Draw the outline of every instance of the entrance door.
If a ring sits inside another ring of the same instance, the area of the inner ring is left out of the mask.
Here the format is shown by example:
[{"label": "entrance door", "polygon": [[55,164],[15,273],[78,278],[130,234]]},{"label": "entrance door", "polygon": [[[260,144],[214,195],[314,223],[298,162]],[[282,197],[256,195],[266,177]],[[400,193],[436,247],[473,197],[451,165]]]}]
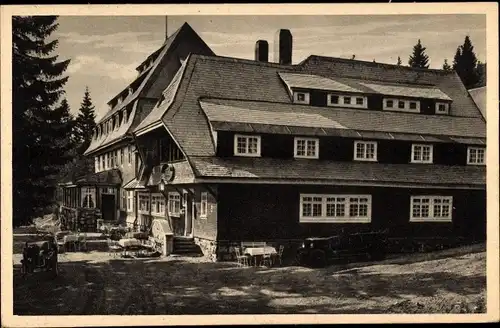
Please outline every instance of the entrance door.
[{"label": "entrance door", "polygon": [[115,196],[111,194],[102,194],[101,197],[101,205],[102,219],[106,221],[114,221],[115,219]]}]

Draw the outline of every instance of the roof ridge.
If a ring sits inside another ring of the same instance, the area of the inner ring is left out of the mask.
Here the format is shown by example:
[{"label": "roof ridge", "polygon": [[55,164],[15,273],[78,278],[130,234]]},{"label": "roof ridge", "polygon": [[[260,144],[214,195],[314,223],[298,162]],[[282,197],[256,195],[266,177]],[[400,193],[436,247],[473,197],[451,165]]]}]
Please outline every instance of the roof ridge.
[{"label": "roof ridge", "polygon": [[369,65],[374,66],[383,66],[396,69],[401,69],[410,71],[421,72],[430,72],[439,73],[443,75],[453,74],[454,71],[446,71],[442,69],[426,68],[418,68],[387,63],[373,62],[363,60],[342,58],[338,57],[327,56],[317,55],[311,55],[298,64],[301,66],[305,64],[313,58],[318,58],[324,60],[341,62],[348,63],[360,63]]},{"label": "roof ridge", "polygon": [[203,59],[222,61],[226,60],[227,61],[240,62],[248,64],[252,64],[257,66],[261,66],[281,68],[296,68],[299,66],[295,64],[289,65],[285,65],[277,63],[257,61],[252,59],[241,58],[225,56],[215,55],[208,55],[194,54],[192,55]]}]

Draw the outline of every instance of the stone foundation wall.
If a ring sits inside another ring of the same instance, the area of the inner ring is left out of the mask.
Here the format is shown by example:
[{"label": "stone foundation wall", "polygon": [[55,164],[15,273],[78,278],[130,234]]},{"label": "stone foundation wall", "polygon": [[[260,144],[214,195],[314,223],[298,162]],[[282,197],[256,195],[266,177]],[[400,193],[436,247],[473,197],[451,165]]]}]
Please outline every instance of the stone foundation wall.
[{"label": "stone foundation wall", "polygon": [[75,231],[79,230],[82,232],[97,232],[97,220],[102,218],[101,213],[99,209],[77,208],[61,207],[60,219],[61,221],[61,229]]},{"label": "stone foundation wall", "polygon": [[194,240],[195,244],[199,246],[204,256],[208,259],[213,262],[217,262],[217,243],[216,241],[195,237]]}]

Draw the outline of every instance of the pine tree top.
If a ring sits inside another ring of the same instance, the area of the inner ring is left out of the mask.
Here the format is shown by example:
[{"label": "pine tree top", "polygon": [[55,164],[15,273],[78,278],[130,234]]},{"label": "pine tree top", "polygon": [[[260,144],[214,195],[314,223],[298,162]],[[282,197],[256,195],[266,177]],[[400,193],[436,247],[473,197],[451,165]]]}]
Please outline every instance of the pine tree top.
[{"label": "pine tree top", "polygon": [[419,38],[417,44],[413,47],[413,51],[409,58],[409,59],[408,63],[410,67],[419,68],[425,68],[425,69],[429,68],[429,59],[427,55],[425,53],[426,48],[423,46],[420,39]]}]

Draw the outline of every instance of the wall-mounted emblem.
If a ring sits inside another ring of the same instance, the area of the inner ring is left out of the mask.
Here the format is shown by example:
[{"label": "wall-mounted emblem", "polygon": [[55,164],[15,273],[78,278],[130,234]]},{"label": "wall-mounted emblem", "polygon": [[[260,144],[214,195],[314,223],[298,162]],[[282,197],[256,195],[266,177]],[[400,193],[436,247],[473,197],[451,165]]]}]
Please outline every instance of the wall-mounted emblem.
[{"label": "wall-mounted emblem", "polygon": [[175,175],[175,170],[172,164],[163,164],[161,168],[161,179],[165,181],[166,182],[170,182],[174,179]]}]

